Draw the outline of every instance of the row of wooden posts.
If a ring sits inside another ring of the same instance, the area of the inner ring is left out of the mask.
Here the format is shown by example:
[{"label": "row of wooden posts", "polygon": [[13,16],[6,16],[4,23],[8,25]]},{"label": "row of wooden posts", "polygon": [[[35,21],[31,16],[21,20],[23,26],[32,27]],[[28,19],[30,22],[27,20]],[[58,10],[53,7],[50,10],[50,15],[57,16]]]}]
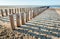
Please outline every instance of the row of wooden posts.
[{"label": "row of wooden posts", "polygon": [[3,9],[4,8],[0,9],[0,12],[2,16],[8,16],[9,14],[13,14],[23,12],[25,12],[32,9],[33,8],[14,8],[10,9],[6,8]]},{"label": "row of wooden posts", "polygon": [[27,13],[32,10],[35,12],[36,10],[37,12],[37,9],[41,8],[39,9],[45,8],[49,8],[45,6],[41,7],[37,7],[31,8],[0,8],[0,12],[1,16],[4,16],[2,17],[7,16],[10,14],[20,13],[23,12]]},{"label": "row of wooden posts", "polygon": [[[23,25],[27,22],[33,18],[38,15],[45,10],[49,8],[50,7],[36,7],[34,8],[17,8],[13,10],[14,9],[0,9],[0,14],[2,17],[9,16],[10,20],[11,28],[14,29],[15,29],[15,23],[13,22],[15,22],[14,18],[14,14],[16,16],[15,20],[16,18],[16,25],[19,26]],[[5,14],[5,15],[4,16],[4,14]]]},{"label": "row of wooden posts", "polygon": [[[45,10],[49,8],[47,7],[46,7],[42,8],[43,9],[40,8],[32,10],[29,10],[27,14],[26,12],[24,13],[25,12],[17,13],[14,15],[16,15],[16,21],[17,27],[18,27],[25,24],[27,22],[33,18],[38,15]],[[15,14],[10,14],[12,15],[9,15],[11,25],[12,29],[15,29],[14,18],[14,16],[13,15]],[[41,11],[39,10],[41,9]]]}]

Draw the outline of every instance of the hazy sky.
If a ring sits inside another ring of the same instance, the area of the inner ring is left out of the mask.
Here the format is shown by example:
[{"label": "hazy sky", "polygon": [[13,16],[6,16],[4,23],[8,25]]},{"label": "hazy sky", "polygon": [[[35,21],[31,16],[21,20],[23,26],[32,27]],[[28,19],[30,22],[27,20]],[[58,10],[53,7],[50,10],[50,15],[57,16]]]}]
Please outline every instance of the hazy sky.
[{"label": "hazy sky", "polygon": [[60,0],[0,0],[0,5],[60,5]]}]

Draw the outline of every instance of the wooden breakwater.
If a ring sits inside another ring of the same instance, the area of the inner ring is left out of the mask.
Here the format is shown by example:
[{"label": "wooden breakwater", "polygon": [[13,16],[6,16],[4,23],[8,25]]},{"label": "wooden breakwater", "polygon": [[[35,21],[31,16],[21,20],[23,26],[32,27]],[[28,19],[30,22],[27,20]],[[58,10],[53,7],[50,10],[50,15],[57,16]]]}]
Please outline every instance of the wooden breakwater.
[{"label": "wooden breakwater", "polygon": [[[2,17],[1,20],[3,21],[4,24],[2,25],[9,26],[9,25],[12,26],[14,28],[13,26],[21,26],[22,24],[25,24],[27,21],[31,20],[33,18],[41,13],[42,12],[45,10],[49,8],[45,6],[45,7],[36,7],[36,8],[20,8],[20,10],[17,8],[19,10],[15,11],[15,14],[11,12],[14,12],[12,9],[9,9],[9,12],[7,11],[7,9],[0,9],[1,11],[0,12],[1,12],[1,15]],[[7,23],[9,23],[8,25]],[[21,11],[19,12],[19,11]],[[4,14],[6,14],[4,15]],[[9,19],[11,19],[9,20]],[[5,12],[4,12],[5,11]],[[8,13],[9,13],[9,14]],[[6,17],[5,17],[6,16]],[[4,20],[5,19],[5,20]],[[5,23],[4,22],[5,22]],[[10,22],[11,22],[11,23]],[[11,25],[10,24],[11,24]]]},{"label": "wooden breakwater", "polygon": [[[31,8],[26,10],[25,12],[23,11],[22,11],[19,13],[14,13],[16,14],[8,12],[11,14],[5,15],[3,17],[3,14],[0,21],[4,24],[0,24],[1,25],[8,26],[12,26],[10,27],[14,30],[17,28],[15,27],[20,27],[20,26],[25,24],[27,22],[32,19],[36,16],[38,15],[45,10],[49,8],[47,7],[35,7],[37,8],[32,8],[31,10]],[[27,39],[28,39],[28,38],[24,37]],[[26,36],[28,36],[27,34]],[[1,14],[2,14],[2,13],[1,12]],[[24,31],[24,33],[25,33],[25,32]],[[34,33],[33,32],[33,34],[34,34]],[[29,39],[30,39],[31,38],[29,38]]]},{"label": "wooden breakwater", "polygon": [[[15,13],[11,13],[14,12],[14,10],[11,9],[10,8],[8,13],[8,9],[5,8],[5,9],[0,9],[1,14],[0,14],[1,16],[0,16],[1,18],[0,18],[3,24],[2,25],[9,26],[9,25],[11,26],[21,26],[22,24],[25,24],[28,21],[35,17],[35,16],[39,15],[40,13],[49,8],[45,6],[45,7],[35,7],[35,8],[20,8],[20,10],[17,8],[17,9],[14,9],[18,11],[15,11]],[[6,23],[4,24],[4,22]],[[7,23],[9,23],[8,25]],[[11,19],[9,20],[9,19]],[[5,15],[4,14],[5,14]],[[16,20],[16,21],[15,21]],[[11,22],[11,23],[10,22]],[[15,24],[14,24],[15,23]],[[10,25],[11,24],[11,25]],[[14,27],[13,27],[14,28]]]},{"label": "wooden breakwater", "polygon": [[[39,11],[37,9],[40,8],[40,11],[42,11],[43,10],[43,8],[47,8],[46,6],[43,6],[43,7],[33,7],[33,8],[16,8],[14,7],[14,8],[11,8],[11,7],[6,7],[5,9],[4,7],[0,8],[0,14],[1,16],[8,16],[9,14],[21,13],[22,12],[28,13],[29,11],[31,11],[31,10],[35,12],[36,10]],[[48,7],[48,8],[50,8]]]}]

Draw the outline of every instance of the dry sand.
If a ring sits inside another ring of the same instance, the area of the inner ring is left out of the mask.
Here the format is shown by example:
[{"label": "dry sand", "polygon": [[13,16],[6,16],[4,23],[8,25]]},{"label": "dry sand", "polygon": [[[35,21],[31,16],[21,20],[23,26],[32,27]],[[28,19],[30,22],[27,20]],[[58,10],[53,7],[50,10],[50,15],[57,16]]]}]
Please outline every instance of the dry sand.
[{"label": "dry sand", "polygon": [[60,15],[60,9],[55,9],[58,14]]}]

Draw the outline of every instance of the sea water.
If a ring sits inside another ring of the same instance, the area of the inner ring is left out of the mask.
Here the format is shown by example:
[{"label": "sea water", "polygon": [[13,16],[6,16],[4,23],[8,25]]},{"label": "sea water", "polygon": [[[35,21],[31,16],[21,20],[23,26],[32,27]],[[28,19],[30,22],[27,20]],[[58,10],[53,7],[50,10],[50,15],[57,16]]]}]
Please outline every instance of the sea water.
[{"label": "sea water", "polygon": [[60,8],[60,6],[50,6],[50,8]]}]

